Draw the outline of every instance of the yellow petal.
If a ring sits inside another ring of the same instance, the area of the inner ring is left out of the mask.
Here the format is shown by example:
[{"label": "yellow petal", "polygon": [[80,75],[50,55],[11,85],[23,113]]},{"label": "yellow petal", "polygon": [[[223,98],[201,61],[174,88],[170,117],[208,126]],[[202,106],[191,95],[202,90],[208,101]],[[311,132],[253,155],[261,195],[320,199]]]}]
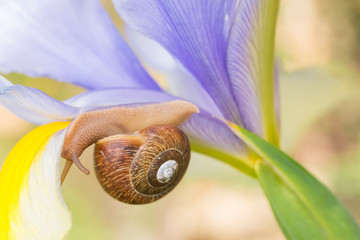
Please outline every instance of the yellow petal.
[{"label": "yellow petal", "polygon": [[[57,217],[59,212],[58,208],[67,216],[67,229],[71,224],[71,217],[62,199],[60,191],[59,168],[59,158],[65,131],[57,132],[67,127],[69,122],[55,122],[36,128],[20,140],[12,150],[6,159],[0,171],[0,239],[36,239],[34,236],[41,236],[37,239],[59,239],[58,237],[42,238],[50,235],[44,235],[41,237],[42,232],[39,226],[45,222],[50,226],[53,219],[44,219],[52,216]],[[50,231],[45,224],[43,232],[46,233]],[[57,204],[61,205],[50,206],[50,213],[48,213],[49,208],[48,204]],[[62,234],[67,234],[58,232],[55,234]]]}]

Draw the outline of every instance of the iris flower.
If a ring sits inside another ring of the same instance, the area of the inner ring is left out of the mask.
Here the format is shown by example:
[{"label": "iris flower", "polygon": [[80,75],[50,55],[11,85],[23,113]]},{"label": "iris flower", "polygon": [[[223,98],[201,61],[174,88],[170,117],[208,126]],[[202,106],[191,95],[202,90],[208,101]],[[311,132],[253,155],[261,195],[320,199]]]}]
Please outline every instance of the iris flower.
[{"label": "iris flower", "polygon": [[[61,239],[66,237],[71,225],[71,215],[62,198],[60,187],[60,156],[66,130],[71,122],[90,111],[112,107],[139,108],[148,104],[156,104],[164,116],[185,111],[182,106],[197,106],[190,111],[191,117],[185,117],[180,127],[190,139],[193,150],[219,159],[255,178],[262,174],[262,168],[256,167],[260,159],[267,155],[256,154],[256,144],[245,141],[254,138],[263,140],[275,148],[279,147],[279,128],[277,83],[274,58],[274,36],[279,0],[175,0],[171,1],[155,0],[112,0],[116,11],[128,26],[161,44],[174,58],[186,75],[176,87],[177,96],[167,93],[172,79],[161,87],[145,70],[130,48],[121,36],[98,0],[0,0],[0,71],[4,73],[17,72],[33,77],[47,77],[83,87],[88,90],[63,102],[59,101],[36,89],[13,84],[4,78],[0,78],[0,103],[13,113],[29,122],[40,126],[29,133],[16,145],[6,159],[0,172],[0,239]],[[176,100],[181,100],[172,113],[161,109],[164,104],[172,104]],[[153,113],[148,113],[148,119],[154,118]],[[288,230],[283,227],[285,234],[290,237]],[[138,121],[133,117],[128,121]],[[276,203],[273,207],[276,214]]]}]

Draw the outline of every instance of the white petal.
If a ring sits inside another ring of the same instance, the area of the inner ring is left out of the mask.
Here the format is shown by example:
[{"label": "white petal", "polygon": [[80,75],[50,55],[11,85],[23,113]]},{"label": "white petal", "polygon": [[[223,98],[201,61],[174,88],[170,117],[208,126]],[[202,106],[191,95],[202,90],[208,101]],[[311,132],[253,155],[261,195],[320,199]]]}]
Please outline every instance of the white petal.
[{"label": "white petal", "polygon": [[71,227],[71,214],[67,208],[61,195],[60,182],[60,153],[65,133],[64,129],[52,137],[43,151],[39,152],[36,159],[32,165],[29,173],[28,184],[24,184],[20,191],[19,208],[14,214],[11,223],[14,236],[18,239],[40,240],[41,239],[62,239],[66,237]]}]

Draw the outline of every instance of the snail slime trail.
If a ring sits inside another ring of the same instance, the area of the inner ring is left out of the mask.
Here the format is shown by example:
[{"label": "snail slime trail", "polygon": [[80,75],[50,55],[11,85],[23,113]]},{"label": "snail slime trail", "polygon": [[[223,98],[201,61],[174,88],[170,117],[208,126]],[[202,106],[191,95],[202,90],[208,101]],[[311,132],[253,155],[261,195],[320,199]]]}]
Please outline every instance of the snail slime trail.
[{"label": "snail slime trail", "polygon": [[65,178],[73,162],[83,173],[90,174],[88,170],[80,163],[79,157],[87,147],[95,143],[94,156],[94,166],[97,179],[104,190],[112,197],[123,202],[133,204],[143,204],[152,202],[162,197],[172,190],[184,176],[190,160],[190,145],[187,136],[177,127],[184,122],[194,113],[199,112],[198,108],[194,105],[185,101],[178,100],[169,102],[156,104],[150,104],[135,108],[125,107],[116,107],[84,113],[75,118],[67,129],[61,156],[67,160],[66,164],[61,177],[61,183]]}]

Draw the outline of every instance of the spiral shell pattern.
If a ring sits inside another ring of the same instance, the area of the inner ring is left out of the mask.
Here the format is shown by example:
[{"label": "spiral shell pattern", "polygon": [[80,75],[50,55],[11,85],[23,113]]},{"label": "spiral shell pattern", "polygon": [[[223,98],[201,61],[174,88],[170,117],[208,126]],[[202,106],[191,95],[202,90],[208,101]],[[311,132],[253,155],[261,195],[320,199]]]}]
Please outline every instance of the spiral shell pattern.
[{"label": "spiral shell pattern", "polygon": [[97,178],[104,190],[114,198],[125,203],[136,204],[143,204],[152,202],[162,197],[172,190],[178,183],[185,173],[189,163],[190,157],[190,146],[187,136],[178,128],[166,125],[160,125],[146,128],[131,135],[116,135],[105,138],[97,142],[94,151],[94,166]]}]

